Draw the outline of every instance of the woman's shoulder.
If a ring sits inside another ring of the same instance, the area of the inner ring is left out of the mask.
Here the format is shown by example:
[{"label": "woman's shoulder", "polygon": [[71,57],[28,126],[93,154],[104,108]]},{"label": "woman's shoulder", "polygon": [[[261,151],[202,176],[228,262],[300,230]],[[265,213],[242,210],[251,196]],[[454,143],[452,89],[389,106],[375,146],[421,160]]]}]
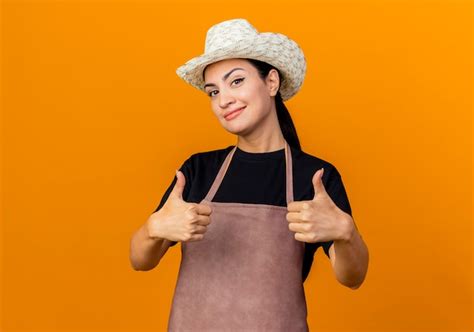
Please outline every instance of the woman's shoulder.
[{"label": "woman's shoulder", "polygon": [[292,147],[291,149],[294,168],[295,168],[295,172],[300,172],[310,174],[314,174],[319,168],[324,168],[325,172],[324,173],[323,178],[326,178],[336,176],[340,176],[339,172],[336,167],[334,163],[310,152],[296,149]]},{"label": "woman's shoulder", "polygon": [[299,163],[307,165],[312,165],[319,168],[324,167],[325,169],[328,168],[334,167],[333,163],[326,159],[324,159],[320,156],[304,150],[300,150],[296,149],[293,147],[291,147],[292,156],[293,160],[298,162]]}]

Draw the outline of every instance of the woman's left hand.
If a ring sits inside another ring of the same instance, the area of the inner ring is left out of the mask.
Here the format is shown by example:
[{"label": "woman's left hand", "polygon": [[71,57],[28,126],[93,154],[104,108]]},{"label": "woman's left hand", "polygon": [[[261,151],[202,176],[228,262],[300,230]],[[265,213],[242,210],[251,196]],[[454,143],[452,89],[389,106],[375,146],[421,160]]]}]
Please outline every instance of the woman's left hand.
[{"label": "woman's left hand", "polygon": [[312,179],[315,195],[312,200],[300,201],[293,201],[288,204],[288,212],[286,217],[289,223],[289,229],[295,233],[295,239],[304,242],[314,243],[317,242],[324,242],[334,240],[346,239],[349,235],[353,226],[352,217],[337,207],[326,191],[322,181],[322,176],[325,169],[320,169],[314,175]]}]

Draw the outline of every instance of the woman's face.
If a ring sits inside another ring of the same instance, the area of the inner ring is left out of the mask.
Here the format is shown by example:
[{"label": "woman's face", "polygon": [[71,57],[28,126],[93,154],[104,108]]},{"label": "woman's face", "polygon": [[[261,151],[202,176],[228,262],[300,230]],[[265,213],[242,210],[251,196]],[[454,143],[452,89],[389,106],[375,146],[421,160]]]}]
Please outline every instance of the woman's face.
[{"label": "woman's face", "polygon": [[[265,81],[261,79],[256,68],[249,61],[242,59],[226,59],[212,64],[206,67],[204,74],[205,84],[205,91],[210,99],[212,109],[219,121],[226,130],[234,134],[241,135],[245,135],[251,133],[254,129],[259,127],[260,123],[265,120],[275,107],[273,97],[277,94],[279,83],[277,70],[272,69]],[[244,109],[233,114],[228,115],[229,113],[244,107]]]}]

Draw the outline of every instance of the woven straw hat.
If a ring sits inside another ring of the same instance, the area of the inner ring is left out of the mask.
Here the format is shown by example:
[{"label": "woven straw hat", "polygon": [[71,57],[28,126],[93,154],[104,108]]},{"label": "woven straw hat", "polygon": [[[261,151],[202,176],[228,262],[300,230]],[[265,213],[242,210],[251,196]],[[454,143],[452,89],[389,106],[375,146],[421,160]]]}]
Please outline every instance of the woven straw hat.
[{"label": "woven straw hat", "polygon": [[178,76],[193,86],[204,91],[203,71],[207,65],[221,60],[233,58],[249,58],[263,61],[277,68],[282,75],[280,93],[283,100],[287,100],[296,94],[302,85],[306,71],[306,61],[303,52],[297,43],[280,33],[264,32],[260,33],[245,19],[238,18],[221,22],[213,26],[207,31],[204,54],[191,59],[175,70]]}]

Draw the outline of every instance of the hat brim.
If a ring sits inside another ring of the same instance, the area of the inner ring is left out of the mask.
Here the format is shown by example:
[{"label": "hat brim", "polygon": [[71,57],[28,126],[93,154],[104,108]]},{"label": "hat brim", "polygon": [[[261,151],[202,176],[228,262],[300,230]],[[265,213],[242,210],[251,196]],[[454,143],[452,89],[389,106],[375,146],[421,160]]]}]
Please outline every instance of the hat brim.
[{"label": "hat brim", "polygon": [[281,73],[283,77],[281,84],[280,91],[283,100],[287,100],[297,93],[303,82],[306,71],[306,61],[303,52],[296,43],[283,34],[267,32],[263,32],[252,38],[241,40],[237,42],[193,58],[188,61],[176,70],[177,75],[197,89],[204,91],[203,71],[208,65],[221,60],[233,58],[248,58],[263,61],[277,68]]}]

